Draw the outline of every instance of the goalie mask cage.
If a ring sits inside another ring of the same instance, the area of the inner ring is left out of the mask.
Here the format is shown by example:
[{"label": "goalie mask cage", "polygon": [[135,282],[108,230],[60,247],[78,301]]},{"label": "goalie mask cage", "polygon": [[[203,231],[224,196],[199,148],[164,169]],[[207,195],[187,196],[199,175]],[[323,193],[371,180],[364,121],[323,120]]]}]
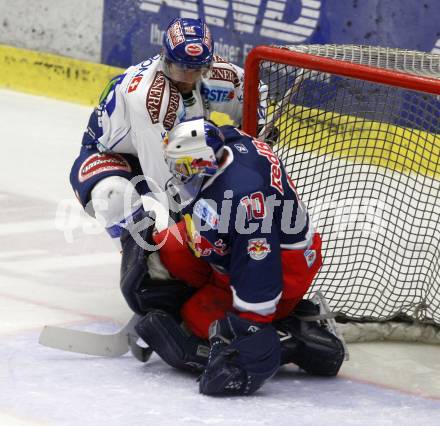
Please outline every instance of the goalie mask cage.
[{"label": "goalie mask cage", "polygon": [[311,290],[321,290],[333,311],[351,320],[385,321],[401,316],[420,322],[440,324],[439,224],[440,150],[440,56],[412,51],[365,46],[310,45],[306,46],[260,46],[251,51],[246,61],[243,130],[255,137],[257,130],[260,79],[267,87],[267,108],[264,128],[260,131],[260,138],[270,139],[275,126],[280,132],[274,149],[286,166],[310,212],[313,224],[322,235],[324,262]]}]

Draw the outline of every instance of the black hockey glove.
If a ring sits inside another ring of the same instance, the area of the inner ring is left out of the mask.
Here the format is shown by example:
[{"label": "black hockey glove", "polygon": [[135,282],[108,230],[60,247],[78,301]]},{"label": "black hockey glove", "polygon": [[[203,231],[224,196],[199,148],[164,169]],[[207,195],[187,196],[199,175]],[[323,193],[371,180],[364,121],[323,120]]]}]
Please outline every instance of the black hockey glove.
[{"label": "black hockey glove", "polygon": [[155,221],[149,214],[144,212],[135,222],[121,232],[122,253],[120,279],[120,285],[122,293],[127,303],[132,310],[139,315],[145,315],[150,309],[160,309],[170,313],[177,318],[182,304],[193,294],[194,290],[182,282],[172,279],[164,280],[152,278],[149,273],[147,260],[150,255],[156,251],[152,235]]},{"label": "black hockey glove", "polygon": [[137,295],[141,288],[144,282],[150,278],[148,271],[147,258],[153,252],[144,249],[148,245],[153,246],[152,234],[155,221],[146,211],[141,216],[137,218],[136,222],[132,224],[122,231],[120,239],[122,247],[122,254],[120,274],[120,286],[122,293],[130,308],[137,314],[142,315],[143,313],[140,307]]},{"label": "black hockey glove", "polygon": [[280,364],[280,343],[275,329],[269,324],[258,324],[241,318],[229,312],[226,318],[214,322],[210,328],[210,351],[208,364],[200,379],[199,389],[202,394],[211,395],[229,394],[234,395],[248,395],[253,393],[257,390],[270,378],[277,372]]}]

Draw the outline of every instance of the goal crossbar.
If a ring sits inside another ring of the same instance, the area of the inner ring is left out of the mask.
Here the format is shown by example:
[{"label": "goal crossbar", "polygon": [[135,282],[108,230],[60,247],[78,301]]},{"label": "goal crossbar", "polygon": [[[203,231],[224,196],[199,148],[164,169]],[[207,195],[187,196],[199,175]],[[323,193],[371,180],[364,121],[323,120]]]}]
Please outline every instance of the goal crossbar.
[{"label": "goal crossbar", "polygon": [[257,136],[257,115],[258,103],[248,100],[253,99],[258,99],[259,75],[259,68],[261,61],[265,60],[273,62],[316,71],[335,74],[341,76],[360,79],[375,83],[440,95],[440,80],[433,78],[368,66],[309,54],[275,47],[262,45],[256,47],[249,52],[245,62],[245,69],[244,90],[246,95],[244,100],[242,130],[252,136]]}]

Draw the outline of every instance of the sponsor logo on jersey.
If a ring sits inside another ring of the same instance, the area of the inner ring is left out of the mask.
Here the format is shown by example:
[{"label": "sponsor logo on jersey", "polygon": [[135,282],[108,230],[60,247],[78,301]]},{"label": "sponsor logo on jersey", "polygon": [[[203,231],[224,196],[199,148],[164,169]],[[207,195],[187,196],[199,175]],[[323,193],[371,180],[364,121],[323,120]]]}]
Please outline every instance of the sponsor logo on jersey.
[{"label": "sponsor logo on jersey", "polygon": [[250,239],[248,242],[247,251],[250,257],[254,260],[261,260],[267,257],[267,255],[271,252],[270,245],[267,241],[266,238],[259,238],[257,239]]},{"label": "sponsor logo on jersey", "polygon": [[218,80],[225,81],[233,83],[234,87],[236,87],[240,86],[240,81],[238,76],[236,72],[230,69],[228,69],[217,67],[214,66],[211,70],[210,80]]},{"label": "sponsor logo on jersey", "polygon": [[192,43],[185,46],[185,51],[188,55],[193,56],[200,56],[203,52],[203,48],[201,44],[197,43]]},{"label": "sponsor logo on jersey", "polygon": [[91,178],[96,175],[109,171],[118,171],[131,172],[132,170],[130,165],[125,158],[118,154],[101,154],[97,153],[88,157],[80,166],[79,171],[78,178],[79,182],[83,182]]},{"label": "sponsor logo on jersey", "polygon": [[151,120],[153,124],[157,124],[159,122],[159,118],[162,101],[165,85],[165,77],[162,71],[157,72],[149,89],[147,94],[146,101],[146,107]]},{"label": "sponsor logo on jersey", "polygon": [[170,94],[166,112],[163,123],[164,128],[168,131],[172,129],[176,120],[178,107],[179,107],[180,97],[179,93],[176,87],[170,84]]},{"label": "sponsor logo on jersey", "polygon": [[212,229],[217,230],[219,222],[219,216],[216,211],[207,201],[203,199],[199,199],[195,204],[193,209],[193,213],[198,217],[207,223]]},{"label": "sponsor logo on jersey", "polygon": [[244,154],[248,153],[248,149],[245,147],[246,146],[240,143],[236,143],[238,144],[234,144],[234,146],[237,150],[240,153]]},{"label": "sponsor logo on jersey", "polygon": [[235,94],[234,90],[226,89],[222,87],[208,86],[203,86],[201,91],[204,98],[211,102],[230,102],[234,98]]},{"label": "sponsor logo on jersey", "polygon": [[[111,79],[107,84],[100,96],[99,100],[99,104],[101,104],[106,100],[110,93],[112,93],[115,89],[117,85],[121,84],[124,79],[126,75],[127,74],[121,74]],[[113,111],[112,109],[110,112],[109,110],[109,114],[110,116]]]},{"label": "sponsor logo on jersey", "polygon": [[145,60],[138,65],[138,71],[136,75],[137,76],[141,75],[141,74],[149,68],[156,60],[160,58],[160,54],[158,54],[154,56]]},{"label": "sponsor logo on jersey", "polygon": [[307,264],[310,269],[313,265],[316,259],[317,255],[315,250],[314,250],[309,249],[304,252],[304,256]]},{"label": "sponsor logo on jersey", "polygon": [[128,89],[128,93],[130,93],[136,90],[138,87],[143,77],[144,76],[141,75],[134,77],[129,84]]},{"label": "sponsor logo on jersey", "polygon": [[185,39],[182,29],[182,27],[179,21],[176,21],[168,30],[167,35],[169,43],[172,49],[181,44],[184,43]]},{"label": "sponsor logo on jersey", "polygon": [[217,63],[227,63],[229,62],[222,57],[218,55],[213,55],[213,61]]},{"label": "sponsor logo on jersey", "polygon": [[271,164],[271,186],[277,190],[281,195],[284,195],[284,190],[282,184],[281,177],[282,179],[282,173],[280,165],[280,161],[276,155],[272,150],[269,145],[259,140],[253,139],[252,142],[256,148],[259,155],[266,157]]},{"label": "sponsor logo on jersey", "polygon": [[212,243],[197,230],[191,217],[189,214],[185,214],[184,218],[186,226],[188,238],[188,245],[193,252],[196,257],[204,257],[209,256],[214,253],[220,256],[225,256],[229,251],[227,246],[221,238]]}]

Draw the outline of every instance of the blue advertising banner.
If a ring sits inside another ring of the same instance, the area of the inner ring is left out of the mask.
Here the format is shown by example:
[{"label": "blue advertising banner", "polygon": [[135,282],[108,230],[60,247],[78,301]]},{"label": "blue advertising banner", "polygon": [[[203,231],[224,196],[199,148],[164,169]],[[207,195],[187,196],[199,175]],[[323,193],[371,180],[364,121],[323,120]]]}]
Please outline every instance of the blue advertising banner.
[{"label": "blue advertising banner", "polygon": [[379,45],[440,53],[440,28],[438,24],[440,15],[440,2],[435,0],[228,0],[105,0],[104,11],[102,62],[114,66],[127,67],[157,53],[160,49],[163,31],[171,19],[178,17],[204,17],[213,33],[217,53],[234,63],[242,65],[248,51],[259,44],[303,44],[320,43]]}]

